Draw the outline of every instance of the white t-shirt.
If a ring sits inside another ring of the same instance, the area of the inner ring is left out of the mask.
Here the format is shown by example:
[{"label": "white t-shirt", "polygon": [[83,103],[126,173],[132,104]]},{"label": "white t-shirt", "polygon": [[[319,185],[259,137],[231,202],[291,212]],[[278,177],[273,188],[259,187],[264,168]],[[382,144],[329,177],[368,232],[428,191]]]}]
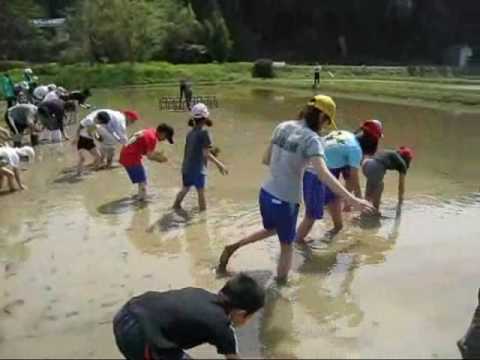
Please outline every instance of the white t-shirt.
[{"label": "white t-shirt", "polygon": [[0,147],[0,159],[4,159],[9,163],[7,164],[15,168],[18,168],[20,164],[20,158],[15,148],[10,147],[6,146],[7,147]]},{"label": "white t-shirt", "polygon": [[88,114],[87,118],[95,119],[99,112],[105,112],[109,114],[110,119],[109,123],[105,125],[106,130],[108,130],[116,141],[124,145],[128,143],[128,137],[126,127],[126,118],[124,114],[118,111],[107,109],[100,109]]},{"label": "white t-shirt", "polygon": [[272,139],[272,149],[270,165],[270,175],[263,185],[263,189],[279,199],[286,202],[297,204],[301,202],[302,184],[302,178],[304,170],[310,159],[320,156],[324,158],[324,150],[321,138],[318,134],[307,127],[304,121],[287,121],[278,125],[273,134]]},{"label": "white t-shirt", "polygon": [[117,141],[110,131],[107,129],[105,125],[98,125],[97,130],[98,134],[102,137],[102,141],[100,142],[101,146],[105,147],[106,148],[114,148],[117,143]]},{"label": "white t-shirt", "polygon": [[59,99],[59,97],[56,91],[51,91],[47,93],[44,98],[43,101],[48,101],[55,100]]},{"label": "white t-shirt", "polygon": [[49,92],[49,90],[47,86],[43,85],[35,88],[33,92],[33,95],[37,100],[42,101]]},{"label": "white t-shirt", "polygon": [[82,120],[80,122],[81,127],[82,127],[80,131],[80,136],[90,139],[94,139],[93,138],[88,131],[88,129],[96,127],[95,120],[94,122],[95,117],[91,117],[90,115],[92,114],[90,114]]}]

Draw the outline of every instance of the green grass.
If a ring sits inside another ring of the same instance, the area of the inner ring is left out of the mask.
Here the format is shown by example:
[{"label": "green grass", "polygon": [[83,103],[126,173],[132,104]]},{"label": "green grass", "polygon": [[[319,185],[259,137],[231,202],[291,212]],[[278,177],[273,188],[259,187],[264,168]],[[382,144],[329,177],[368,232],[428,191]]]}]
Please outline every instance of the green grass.
[{"label": "green grass", "polygon": [[[251,74],[252,63],[201,64],[195,65],[175,65],[164,62],[151,62],[131,65],[126,63],[98,65],[80,64],[62,66],[57,64],[49,64],[32,66],[41,83],[47,84],[52,82],[70,89],[77,89],[86,87],[97,88],[113,88],[123,86],[153,85],[176,86],[181,78],[189,78],[196,84],[247,84],[300,89],[311,89],[312,66],[290,65],[276,69],[276,78],[267,80],[252,79]],[[467,106],[480,105],[480,91],[453,88],[453,85],[480,85],[480,79],[442,76],[440,71],[434,72],[431,67],[424,77],[409,76],[407,67],[376,67],[330,66],[323,66],[321,91],[363,96],[379,96],[395,99],[411,99],[442,104],[455,103]],[[22,69],[10,71],[14,80],[21,81]]]}]

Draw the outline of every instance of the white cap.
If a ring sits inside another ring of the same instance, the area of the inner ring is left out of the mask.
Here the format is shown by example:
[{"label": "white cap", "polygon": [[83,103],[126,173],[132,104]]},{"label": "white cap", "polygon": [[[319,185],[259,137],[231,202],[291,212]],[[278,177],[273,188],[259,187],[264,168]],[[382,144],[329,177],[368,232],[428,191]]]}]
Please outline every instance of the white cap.
[{"label": "white cap", "polygon": [[191,111],[193,118],[197,119],[202,118],[208,118],[210,114],[208,109],[206,105],[202,103],[197,103],[192,109]]},{"label": "white cap", "polygon": [[54,84],[51,84],[47,85],[47,86],[50,91],[52,91],[57,89],[57,86]]},{"label": "white cap", "polygon": [[31,68],[27,68],[23,71],[28,74],[33,74],[33,72]]},{"label": "white cap", "polygon": [[16,149],[17,153],[21,156],[27,157],[28,158],[29,162],[33,161],[35,157],[35,153],[34,149],[30,146],[22,146],[24,147],[18,148]]}]

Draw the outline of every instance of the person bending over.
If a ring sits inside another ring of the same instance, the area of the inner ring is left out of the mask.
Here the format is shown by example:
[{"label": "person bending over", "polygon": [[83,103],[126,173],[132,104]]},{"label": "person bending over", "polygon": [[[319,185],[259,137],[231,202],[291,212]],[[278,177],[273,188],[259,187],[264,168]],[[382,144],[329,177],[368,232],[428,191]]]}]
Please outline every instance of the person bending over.
[{"label": "person bending over", "polygon": [[216,294],[203,289],[190,287],[182,289],[163,292],[148,292],[133,298],[125,304],[116,315],[113,322],[113,328],[117,346],[123,355],[128,359],[186,359],[190,357],[184,351],[206,343],[216,347],[218,353],[229,359],[237,359],[239,355],[237,338],[235,328],[242,327],[251,319],[254,314],[264,306],[265,298],[265,292],[254,279],[244,274],[239,274],[228,281],[220,291]]}]

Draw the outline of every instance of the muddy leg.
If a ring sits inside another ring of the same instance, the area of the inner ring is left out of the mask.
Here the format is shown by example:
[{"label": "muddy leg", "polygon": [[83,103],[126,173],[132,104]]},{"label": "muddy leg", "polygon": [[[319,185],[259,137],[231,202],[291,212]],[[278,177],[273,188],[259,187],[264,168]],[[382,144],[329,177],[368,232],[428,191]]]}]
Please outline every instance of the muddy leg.
[{"label": "muddy leg", "polygon": [[276,234],[276,230],[270,230],[262,229],[248,236],[233,244],[226,246],[223,251],[220,258],[219,263],[217,270],[220,272],[226,272],[226,267],[231,256],[239,249],[249,244],[254,243],[267,238]]}]

